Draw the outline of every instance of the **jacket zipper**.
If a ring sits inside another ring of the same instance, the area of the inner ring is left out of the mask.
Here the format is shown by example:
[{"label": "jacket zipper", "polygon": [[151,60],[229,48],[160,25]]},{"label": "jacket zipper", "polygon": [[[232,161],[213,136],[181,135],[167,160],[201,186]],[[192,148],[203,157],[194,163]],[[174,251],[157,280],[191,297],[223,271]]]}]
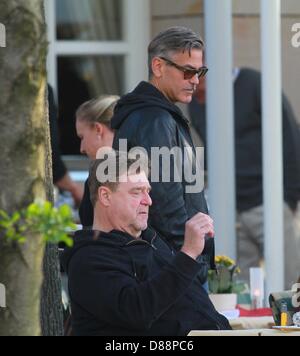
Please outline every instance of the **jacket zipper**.
[{"label": "jacket zipper", "polygon": [[145,244],[151,247],[155,250],[157,250],[157,248],[153,243],[157,236],[156,232],[153,238],[152,239],[150,244],[148,241],[142,240],[134,240],[129,242],[124,246],[136,245],[141,244]]}]

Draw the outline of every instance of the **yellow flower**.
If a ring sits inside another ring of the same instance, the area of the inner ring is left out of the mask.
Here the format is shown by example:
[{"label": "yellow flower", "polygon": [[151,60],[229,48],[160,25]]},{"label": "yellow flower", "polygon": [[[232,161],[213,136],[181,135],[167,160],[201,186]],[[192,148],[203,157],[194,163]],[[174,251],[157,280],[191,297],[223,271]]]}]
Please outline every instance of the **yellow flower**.
[{"label": "yellow flower", "polygon": [[221,262],[221,256],[216,256],[215,259],[215,263],[218,264]]},{"label": "yellow flower", "polygon": [[215,261],[216,265],[222,265],[226,267],[236,266],[236,262],[232,259],[227,256],[221,255],[215,257]]},{"label": "yellow flower", "polygon": [[235,292],[241,288],[239,283],[237,283],[235,279],[236,275],[240,273],[240,269],[236,266],[236,262],[232,259],[227,256],[223,255],[219,255],[215,257],[216,271],[212,270],[209,271],[208,278],[210,292],[215,293],[228,293]]}]

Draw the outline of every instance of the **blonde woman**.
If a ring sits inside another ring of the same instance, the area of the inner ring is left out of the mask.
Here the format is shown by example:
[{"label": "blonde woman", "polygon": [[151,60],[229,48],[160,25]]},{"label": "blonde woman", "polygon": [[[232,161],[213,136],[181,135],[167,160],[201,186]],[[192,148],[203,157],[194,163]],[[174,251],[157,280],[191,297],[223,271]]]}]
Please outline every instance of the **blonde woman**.
[{"label": "blonde woman", "polygon": [[[110,126],[111,119],[113,115],[115,106],[119,100],[119,96],[108,95],[104,95],[83,103],[78,109],[76,113],[76,128],[77,134],[81,141],[80,149],[81,153],[88,156],[91,160],[95,160],[99,149],[103,147],[112,147],[114,136],[114,132]],[[84,196],[79,212],[81,223],[85,228],[93,226],[93,208],[90,200],[90,196],[87,182],[86,181]]]}]

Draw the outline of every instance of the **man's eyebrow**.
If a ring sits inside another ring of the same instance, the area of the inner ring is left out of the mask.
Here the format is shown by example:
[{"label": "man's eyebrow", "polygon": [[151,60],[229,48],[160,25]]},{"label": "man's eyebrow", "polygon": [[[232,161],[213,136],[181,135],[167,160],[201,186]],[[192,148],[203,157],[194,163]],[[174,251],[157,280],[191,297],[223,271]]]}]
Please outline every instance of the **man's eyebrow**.
[{"label": "man's eyebrow", "polygon": [[152,189],[152,187],[150,186],[148,187],[142,186],[138,187],[134,187],[130,190],[133,191],[141,191],[145,189],[149,190],[150,192]]}]

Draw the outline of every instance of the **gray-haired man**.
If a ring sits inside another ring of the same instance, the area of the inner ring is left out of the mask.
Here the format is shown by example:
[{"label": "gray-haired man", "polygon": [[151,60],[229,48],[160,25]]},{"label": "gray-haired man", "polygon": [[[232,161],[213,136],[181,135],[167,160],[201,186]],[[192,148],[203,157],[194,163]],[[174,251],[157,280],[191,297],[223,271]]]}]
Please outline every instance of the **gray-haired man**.
[{"label": "gray-haired man", "polygon": [[[230,329],[228,321],[215,310],[206,292],[197,277],[202,265],[195,260],[203,252],[206,235],[214,237],[213,221],[209,216],[199,213],[189,220],[185,226],[183,247],[177,253],[152,229],[148,227],[148,215],[152,202],[150,195],[151,187],[148,180],[147,164],[142,162],[137,167],[135,160],[123,154],[118,154],[107,159],[95,161],[90,172],[89,182],[91,197],[94,208],[94,223],[93,230],[84,230],[76,233],[74,248],[65,251],[61,261],[69,278],[69,288],[72,305],[72,313],[74,334],[78,336],[94,336],[98,335],[109,336],[129,335],[142,336],[185,336],[192,330],[203,330]],[[111,169],[112,174],[106,174],[106,167],[120,167],[116,169]]]},{"label": "gray-haired man", "polygon": [[[120,150],[120,139],[127,139],[128,150],[137,146],[145,148],[150,156],[153,148],[167,148],[171,150],[178,147],[182,152],[186,149],[190,149],[189,161],[184,160],[178,168],[182,172],[196,169],[196,151],[191,138],[189,123],[175,103],[179,102],[186,104],[190,102],[200,78],[206,74],[207,68],[203,66],[203,50],[204,44],[200,37],[191,30],[183,27],[172,27],[158,34],[151,42],[148,49],[149,63],[149,81],[140,83],[133,92],[121,98],[115,110],[115,115],[112,121],[112,128],[116,130],[116,134],[113,146],[116,150]],[[151,180],[153,205],[150,210],[149,224],[178,248],[182,246],[184,235],[185,223],[196,214],[201,213],[208,214],[207,204],[202,189],[193,193],[189,193],[190,182],[183,173],[182,181],[175,180],[174,167],[176,160],[171,161],[170,169],[171,177],[169,182],[163,181],[162,176],[164,168],[160,162],[159,182]],[[203,264],[202,275],[202,281],[205,282],[208,264],[214,265],[214,248],[213,241],[208,241],[201,258],[207,264]]]}]

